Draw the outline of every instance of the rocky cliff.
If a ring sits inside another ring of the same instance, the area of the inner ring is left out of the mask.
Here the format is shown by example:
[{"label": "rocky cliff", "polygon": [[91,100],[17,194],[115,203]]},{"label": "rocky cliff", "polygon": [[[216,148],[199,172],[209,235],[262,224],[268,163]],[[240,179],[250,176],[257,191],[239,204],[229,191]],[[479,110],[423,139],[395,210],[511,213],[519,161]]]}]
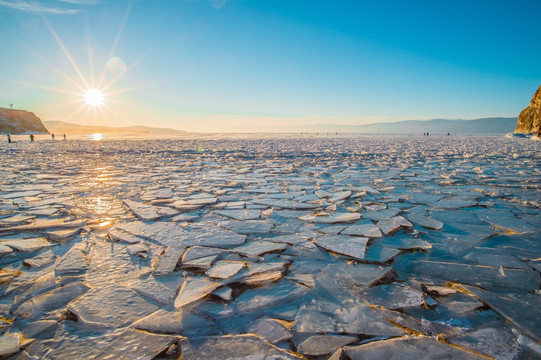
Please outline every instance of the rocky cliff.
[{"label": "rocky cliff", "polygon": [[14,110],[0,107],[0,133],[11,134],[36,133],[49,133],[49,132],[42,123],[40,119],[33,113],[23,110]]},{"label": "rocky cliff", "polygon": [[541,116],[541,85],[534,94],[531,100],[530,105],[521,112],[518,119],[517,125],[515,129],[515,133],[537,134],[540,132]]}]

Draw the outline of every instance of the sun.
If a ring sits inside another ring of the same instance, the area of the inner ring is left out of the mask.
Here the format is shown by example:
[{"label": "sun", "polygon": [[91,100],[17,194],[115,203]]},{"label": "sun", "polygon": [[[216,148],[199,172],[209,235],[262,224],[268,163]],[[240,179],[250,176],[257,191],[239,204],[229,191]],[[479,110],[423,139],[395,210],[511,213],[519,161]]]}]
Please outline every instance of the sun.
[{"label": "sun", "polygon": [[89,89],[84,92],[83,97],[87,105],[95,107],[98,107],[104,104],[104,95],[102,91],[98,89]]}]

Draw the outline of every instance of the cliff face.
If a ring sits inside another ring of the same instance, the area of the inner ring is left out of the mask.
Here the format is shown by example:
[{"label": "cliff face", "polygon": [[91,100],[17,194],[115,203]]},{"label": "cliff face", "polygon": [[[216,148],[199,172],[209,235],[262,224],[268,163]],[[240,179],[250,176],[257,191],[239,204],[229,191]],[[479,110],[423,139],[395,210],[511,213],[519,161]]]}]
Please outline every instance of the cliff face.
[{"label": "cliff face", "polygon": [[515,133],[519,133],[538,134],[540,130],[541,118],[541,85],[534,94],[530,102],[530,106],[526,108],[520,113],[515,131]]},{"label": "cliff face", "polygon": [[26,132],[39,133],[49,133],[40,120],[36,115],[30,112],[22,110],[15,110],[0,107],[0,133],[11,134],[22,134]]}]

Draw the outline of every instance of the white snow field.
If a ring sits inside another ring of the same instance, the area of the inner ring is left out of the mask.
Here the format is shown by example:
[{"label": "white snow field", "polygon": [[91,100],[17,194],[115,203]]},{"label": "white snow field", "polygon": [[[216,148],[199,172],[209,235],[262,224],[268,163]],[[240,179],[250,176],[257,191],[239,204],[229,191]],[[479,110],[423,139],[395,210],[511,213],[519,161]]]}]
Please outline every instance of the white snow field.
[{"label": "white snow field", "polygon": [[32,144],[25,138],[0,146],[0,358],[27,359],[261,359],[460,358],[540,358],[541,315],[541,143],[524,139],[487,136],[330,136],[326,135],[208,136],[179,139],[37,141]]}]

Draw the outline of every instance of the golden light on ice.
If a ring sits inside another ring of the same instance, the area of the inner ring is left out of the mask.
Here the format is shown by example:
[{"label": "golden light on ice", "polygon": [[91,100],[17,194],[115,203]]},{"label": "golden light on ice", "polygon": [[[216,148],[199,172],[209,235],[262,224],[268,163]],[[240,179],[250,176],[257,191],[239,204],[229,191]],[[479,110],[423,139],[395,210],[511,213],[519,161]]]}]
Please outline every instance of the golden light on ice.
[{"label": "golden light on ice", "polygon": [[83,95],[85,101],[87,105],[97,107],[103,105],[104,101],[104,96],[103,92],[98,89],[87,89]]},{"label": "golden light on ice", "polygon": [[103,135],[99,133],[94,133],[96,134],[93,134],[91,138],[95,141],[99,141],[103,139]]}]

